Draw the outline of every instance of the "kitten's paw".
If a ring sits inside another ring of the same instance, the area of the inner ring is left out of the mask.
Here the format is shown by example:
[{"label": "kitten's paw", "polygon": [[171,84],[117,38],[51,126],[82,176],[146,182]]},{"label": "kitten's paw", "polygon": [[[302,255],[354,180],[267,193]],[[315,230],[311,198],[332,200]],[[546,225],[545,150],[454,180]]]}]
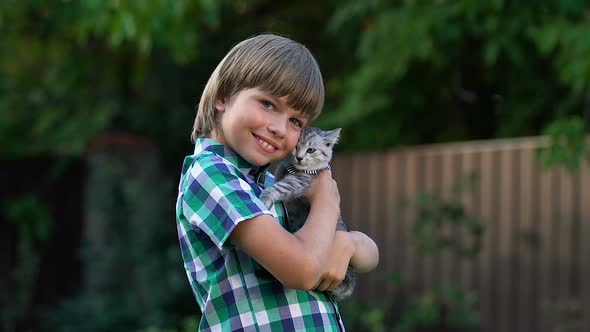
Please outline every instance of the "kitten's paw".
[{"label": "kitten's paw", "polygon": [[270,200],[263,200],[263,202],[267,208],[270,208],[268,209],[272,208],[272,207],[274,203],[274,201]]},{"label": "kitten's paw", "polygon": [[260,197],[260,198],[266,207],[270,209],[273,206],[274,202],[265,192],[263,192]]}]

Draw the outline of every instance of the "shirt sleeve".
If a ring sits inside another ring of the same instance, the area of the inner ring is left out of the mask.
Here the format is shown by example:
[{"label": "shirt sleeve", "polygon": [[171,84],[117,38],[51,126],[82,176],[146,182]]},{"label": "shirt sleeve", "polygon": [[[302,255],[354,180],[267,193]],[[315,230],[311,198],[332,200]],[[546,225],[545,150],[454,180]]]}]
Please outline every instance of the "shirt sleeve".
[{"label": "shirt sleeve", "polygon": [[252,187],[241,174],[240,170],[220,157],[215,155],[198,157],[187,172],[182,200],[184,215],[190,223],[206,233],[216,246],[221,249],[231,233],[239,222],[264,214],[272,215],[269,210],[257,196]]}]

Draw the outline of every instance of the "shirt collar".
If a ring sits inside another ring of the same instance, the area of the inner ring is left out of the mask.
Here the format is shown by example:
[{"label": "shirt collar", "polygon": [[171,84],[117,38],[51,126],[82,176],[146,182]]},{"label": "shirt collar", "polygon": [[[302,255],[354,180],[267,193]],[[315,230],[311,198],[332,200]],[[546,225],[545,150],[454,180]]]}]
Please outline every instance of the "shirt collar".
[{"label": "shirt collar", "polygon": [[249,175],[256,179],[268,169],[269,165],[259,166],[254,166],[230,148],[210,138],[200,137],[195,142],[194,154],[196,155],[204,151],[208,151],[217,154],[241,170],[245,174]]}]

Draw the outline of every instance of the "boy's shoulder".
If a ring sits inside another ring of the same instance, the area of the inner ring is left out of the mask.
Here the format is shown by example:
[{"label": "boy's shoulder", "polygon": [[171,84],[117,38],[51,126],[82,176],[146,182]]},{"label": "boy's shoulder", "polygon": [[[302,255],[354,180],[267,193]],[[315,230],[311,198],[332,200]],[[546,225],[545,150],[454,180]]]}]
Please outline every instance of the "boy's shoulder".
[{"label": "boy's shoulder", "polygon": [[220,173],[237,177],[248,182],[251,186],[254,182],[264,187],[272,185],[275,181],[274,175],[268,171],[269,166],[256,167],[246,161],[231,149],[213,140],[207,139],[201,139],[196,142],[194,153],[186,157],[183,166],[183,176],[189,172],[194,176],[198,175],[203,176],[210,177]]},{"label": "boy's shoulder", "polygon": [[193,154],[185,157],[183,168],[183,173],[184,173],[196,165],[202,168],[219,165],[226,166],[221,168],[233,171],[237,170],[239,168],[235,161],[232,160],[232,153],[225,148],[222,144],[218,143],[213,140],[201,138],[196,141]]},{"label": "boy's shoulder", "polygon": [[189,172],[193,174],[202,173],[212,175],[219,172],[224,173],[230,173],[242,177],[243,175],[239,168],[228,160],[213,152],[209,151],[202,151],[202,152],[185,157],[183,168],[183,175]]}]

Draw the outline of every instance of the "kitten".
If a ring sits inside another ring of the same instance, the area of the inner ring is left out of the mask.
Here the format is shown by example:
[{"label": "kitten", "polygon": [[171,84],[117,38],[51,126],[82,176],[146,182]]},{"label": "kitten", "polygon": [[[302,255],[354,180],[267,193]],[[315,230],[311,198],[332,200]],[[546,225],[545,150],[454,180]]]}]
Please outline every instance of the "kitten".
[{"label": "kitten", "polygon": [[[262,192],[261,199],[267,207],[271,207],[275,201],[279,200],[283,202],[287,219],[287,229],[293,233],[300,229],[306,221],[310,208],[309,202],[303,198],[303,194],[311,184],[316,174],[325,169],[330,169],[330,161],[332,157],[333,147],[338,142],[340,128],[329,131],[324,131],[314,127],[306,127],[301,134],[298,144],[291,154],[281,161],[275,173],[276,182]],[[344,281],[333,291],[327,291],[329,296],[336,301],[343,300],[352,294],[356,281],[356,275],[353,269],[349,264]],[[349,232],[349,229],[340,216],[335,229]]]}]

